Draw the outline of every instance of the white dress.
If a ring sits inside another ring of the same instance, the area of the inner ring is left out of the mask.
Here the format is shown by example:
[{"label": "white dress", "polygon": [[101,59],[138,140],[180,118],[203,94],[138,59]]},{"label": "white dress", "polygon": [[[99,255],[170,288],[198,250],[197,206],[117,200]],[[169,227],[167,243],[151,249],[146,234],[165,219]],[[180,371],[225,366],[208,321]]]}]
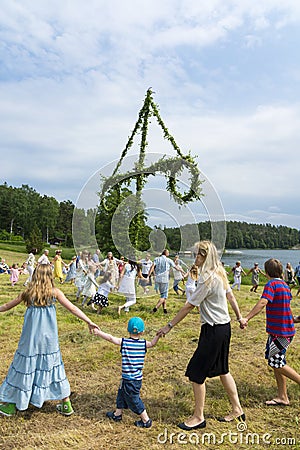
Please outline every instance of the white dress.
[{"label": "white dress", "polygon": [[118,292],[123,294],[127,297],[134,298],[136,297],[135,282],[137,271],[135,268],[131,270],[131,266],[128,262],[125,265],[125,271],[121,280],[120,283],[119,287]]}]

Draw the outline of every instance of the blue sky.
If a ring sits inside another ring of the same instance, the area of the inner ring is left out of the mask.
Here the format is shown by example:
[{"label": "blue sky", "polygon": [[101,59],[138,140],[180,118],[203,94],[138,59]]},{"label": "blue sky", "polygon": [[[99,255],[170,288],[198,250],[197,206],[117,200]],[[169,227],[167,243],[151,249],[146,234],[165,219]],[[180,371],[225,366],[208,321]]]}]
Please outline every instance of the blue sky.
[{"label": "blue sky", "polygon": [[[60,200],[70,199],[75,203],[83,188],[93,174],[117,160],[135,123],[147,89],[151,86],[163,120],[184,153],[189,150],[198,157],[199,168],[210,181],[219,197],[227,219],[299,227],[300,221],[299,203],[300,131],[300,67],[298,53],[300,33],[300,3],[293,0],[212,0],[208,2],[196,0],[173,0],[83,1],[2,0],[0,14],[0,113],[1,153],[0,180],[14,186],[28,184],[42,194],[51,195]],[[152,124],[149,139],[149,152],[172,153],[170,148]]]}]

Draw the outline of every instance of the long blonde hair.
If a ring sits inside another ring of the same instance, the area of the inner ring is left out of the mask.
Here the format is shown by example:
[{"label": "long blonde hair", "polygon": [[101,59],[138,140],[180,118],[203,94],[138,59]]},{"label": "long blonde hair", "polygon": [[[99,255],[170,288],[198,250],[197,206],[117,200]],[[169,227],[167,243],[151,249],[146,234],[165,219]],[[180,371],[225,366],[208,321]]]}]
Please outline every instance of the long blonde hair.
[{"label": "long blonde hair", "polygon": [[190,277],[191,277],[193,281],[194,279],[194,281],[198,279],[198,267],[194,264],[193,264],[190,269],[189,272]]},{"label": "long blonde hair", "polygon": [[54,285],[52,267],[47,264],[41,264],[36,267],[33,273],[31,282],[28,287],[21,295],[23,301],[26,306],[44,306],[48,305],[53,297],[53,291]]},{"label": "long blonde hair", "polygon": [[203,240],[194,244],[194,251],[196,255],[199,254],[205,258],[201,268],[200,269],[200,273],[206,285],[210,284],[215,276],[217,276],[221,279],[223,283],[224,289],[228,289],[229,284],[226,272],[223,266],[220,261],[219,255],[215,246],[212,242],[207,240]]}]

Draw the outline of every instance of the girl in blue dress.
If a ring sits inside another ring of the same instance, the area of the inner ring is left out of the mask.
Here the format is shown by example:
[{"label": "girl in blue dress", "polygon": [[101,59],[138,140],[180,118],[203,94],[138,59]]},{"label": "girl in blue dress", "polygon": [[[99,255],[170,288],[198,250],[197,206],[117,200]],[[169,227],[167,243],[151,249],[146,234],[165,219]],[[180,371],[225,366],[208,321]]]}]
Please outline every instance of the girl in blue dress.
[{"label": "girl in blue dress", "polygon": [[54,287],[53,274],[51,265],[38,265],[33,273],[32,280],[27,289],[16,298],[0,306],[0,312],[8,311],[22,302],[26,305],[27,309],[24,316],[24,322],[19,344],[5,379],[0,387],[0,413],[7,416],[13,416],[17,410],[26,410],[30,404],[41,408],[44,402],[50,400],[62,400],[56,407],[58,412],[64,415],[70,415],[74,412],[69,398],[70,388],[62,359],[59,345],[55,302],[57,301],[73,314],[88,324],[90,334],[98,327],[78,308],[67,299],[61,290]]}]

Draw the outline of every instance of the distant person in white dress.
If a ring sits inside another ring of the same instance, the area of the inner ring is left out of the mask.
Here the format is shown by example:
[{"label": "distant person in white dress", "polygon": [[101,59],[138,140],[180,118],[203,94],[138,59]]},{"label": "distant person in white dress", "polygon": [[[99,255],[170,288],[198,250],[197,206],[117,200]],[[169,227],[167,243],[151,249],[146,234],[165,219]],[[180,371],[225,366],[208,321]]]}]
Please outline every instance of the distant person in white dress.
[{"label": "distant person in white dress", "polygon": [[147,254],[145,258],[140,261],[141,266],[141,270],[143,278],[142,277],[139,281],[139,285],[143,287],[144,293],[146,295],[149,291],[149,287],[147,287],[152,285],[151,278],[151,276],[149,279],[149,273],[152,266],[152,261],[150,258],[150,254]]},{"label": "distant person in white dress", "polygon": [[118,308],[118,314],[120,314],[123,308],[127,312],[129,311],[129,307],[136,303],[136,290],[135,283],[136,277],[143,278],[140,267],[137,262],[129,259],[127,263],[124,266],[122,272],[120,276],[120,280],[118,292],[124,294],[126,298],[126,302]]},{"label": "distant person in white dress", "polygon": [[233,274],[234,278],[234,282],[231,287],[232,290],[235,286],[237,286],[237,290],[240,291],[241,282],[242,276],[242,274],[246,276],[246,274],[241,265],[241,261],[237,261],[235,266],[232,269]]},{"label": "distant person in white dress", "polygon": [[118,259],[113,256],[112,252],[108,252],[107,254],[107,258],[106,258],[100,263],[100,267],[101,267],[104,273],[109,272],[111,273],[112,277],[112,283],[116,286],[118,285],[119,275],[119,273],[118,264],[122,264],[123,262],[122,260]]},{"label": "distant person in white dress", "polygon": [[26,263],[26,268],[28,272],[29,275],[27,279],[24,284],[24,286],[27,286],[28,283],[31,282],[33,273],[35,267],[36,259],[35,261],[35,256],[37,253],[37,249],[35,248],[33,248],[30,252],[27,258]]}]

